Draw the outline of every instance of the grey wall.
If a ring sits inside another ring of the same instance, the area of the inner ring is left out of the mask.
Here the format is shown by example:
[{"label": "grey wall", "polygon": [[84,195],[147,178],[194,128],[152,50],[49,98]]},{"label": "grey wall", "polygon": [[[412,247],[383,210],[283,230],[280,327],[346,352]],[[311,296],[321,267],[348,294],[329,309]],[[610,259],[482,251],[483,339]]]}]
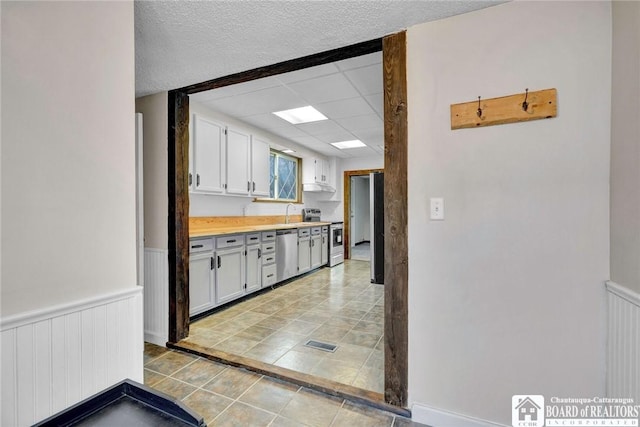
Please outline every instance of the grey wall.
[{"label": "grey wall", "polygon": [[2,315],[6,316],[57,305],[136,286],[135,126],[134,103],[134,17],[132,2],[1,2],[2,18],[2,149],[1,156],[2,190]]},{"label": "grey wall", "polygon": [[[411,27],[408,31],[409,193],[409,397],[415,408],[440,408],[450,412],[511,425],[511,395],[533,393],[548,396],[597,396],[605,393],[605,295],[603,283],[609,278],[609,182],[611,75],[611,4],[606,2],[510,2],[480,11]],[[547,120],[454,131],[450,129],[450,104],[523,92],[527,89],[558,88],[558,117]],[[445,221],[428,221],[430,197],[444,197]]]},{"label": "grey wall", "polygon": [[167,188],[168,174],[168,92],[162,92],[157,94],[143,97],[136,99],[136,111],[143,114],[143,148],[144,220],[145,248],[168,249],[168,192]]},{"label": "grey wall", "polygon": [[640,3],[615,1],[613,5],[613,36],[611,138],[611,279],[616,282],[640,293],[640,95]]}]

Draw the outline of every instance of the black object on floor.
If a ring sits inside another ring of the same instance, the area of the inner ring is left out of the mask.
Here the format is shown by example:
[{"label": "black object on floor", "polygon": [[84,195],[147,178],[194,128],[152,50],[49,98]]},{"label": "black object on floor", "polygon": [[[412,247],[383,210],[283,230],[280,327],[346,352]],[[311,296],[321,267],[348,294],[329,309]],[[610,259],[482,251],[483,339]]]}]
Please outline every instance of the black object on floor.
[{"label": "black object on floor", "polygon": [[131,380],[127,379],[56,414],[34,425],[37,426],[95,426],[100,427],[113,426],[150,427],[189,426],[206,427],[204,420],[195,413],[179,402],[164,394]]}]

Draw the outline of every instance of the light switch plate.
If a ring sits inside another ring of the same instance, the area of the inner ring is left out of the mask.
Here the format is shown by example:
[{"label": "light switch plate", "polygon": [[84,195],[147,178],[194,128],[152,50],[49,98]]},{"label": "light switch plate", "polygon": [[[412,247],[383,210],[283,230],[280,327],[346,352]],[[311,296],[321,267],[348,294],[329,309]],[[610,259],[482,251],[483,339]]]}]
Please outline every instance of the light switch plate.
[{"label": "light switch plate", "polygon": [[443,198],[430,198],[430,220],[444,220],[444,203]]}]

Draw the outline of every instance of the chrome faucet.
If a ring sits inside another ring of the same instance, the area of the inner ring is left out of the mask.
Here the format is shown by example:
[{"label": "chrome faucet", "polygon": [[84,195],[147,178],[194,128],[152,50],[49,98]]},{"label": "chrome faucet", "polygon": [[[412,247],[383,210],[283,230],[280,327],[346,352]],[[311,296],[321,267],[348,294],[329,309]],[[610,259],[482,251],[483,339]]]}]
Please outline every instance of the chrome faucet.
[{"label": "chrome faucet", "polygon": [[289,224],[289,207],[295,205],[292,203],[288,203],[286,207],[285,224]]}]

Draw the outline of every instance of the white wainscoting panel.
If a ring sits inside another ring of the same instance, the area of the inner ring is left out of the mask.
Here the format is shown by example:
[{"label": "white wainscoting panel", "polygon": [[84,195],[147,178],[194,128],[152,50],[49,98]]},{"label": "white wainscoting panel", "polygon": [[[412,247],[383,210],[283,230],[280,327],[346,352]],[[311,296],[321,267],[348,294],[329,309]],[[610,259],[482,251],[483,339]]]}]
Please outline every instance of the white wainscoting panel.
[{"label": "white wainscoting panel", "polygon": [[607,282],[608,315],[607,360],[607,397],[633,397],[635,404],[640,404],[640,294],[637,293],[614,282]]},{"label": "white wainscoting panel", "polygon": [[165,346],[168,339],[168,316],[169,310],[168,269],[168,250],[164,249],[145,248],[144,253],[144,340],[161,346]]},{"label": "white wainscoting panel", "polygon": [[142,288],[137,286],[126,290],[35,312],[22,314],[1,319],[1,368],[2,388],[0,425],[5,426],[27,426],[39,421],[126,378],[143,383],[143,377]]}]

